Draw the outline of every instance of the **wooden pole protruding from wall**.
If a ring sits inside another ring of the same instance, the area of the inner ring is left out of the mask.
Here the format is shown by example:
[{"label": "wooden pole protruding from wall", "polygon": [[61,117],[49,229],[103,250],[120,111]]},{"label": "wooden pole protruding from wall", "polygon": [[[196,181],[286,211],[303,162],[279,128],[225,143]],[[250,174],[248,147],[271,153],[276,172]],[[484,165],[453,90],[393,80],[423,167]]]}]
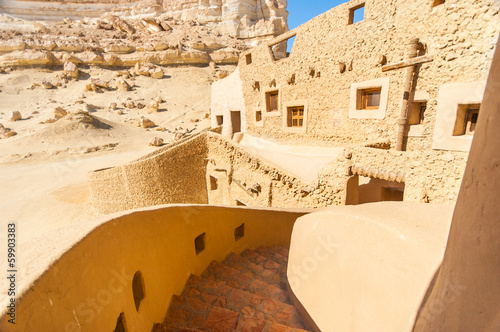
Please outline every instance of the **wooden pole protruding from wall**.
[{"label": "wooden pole protruding from wall", "polygon": [[[404,90],[403,95],[403,99],[401,107],[400,114],[398,121],[398,129],[396,145],[396,151],[403,151],[404,147],[405,133],[408,120],[408,109],[410,96],[410,92],[412,88],[413,77],[415,72],[415,65],[407,67],[407,73],[406,77]],[[419,39],[414,37],[410,42],[410,46],[409,59],[417,57],[420,46]]]}]

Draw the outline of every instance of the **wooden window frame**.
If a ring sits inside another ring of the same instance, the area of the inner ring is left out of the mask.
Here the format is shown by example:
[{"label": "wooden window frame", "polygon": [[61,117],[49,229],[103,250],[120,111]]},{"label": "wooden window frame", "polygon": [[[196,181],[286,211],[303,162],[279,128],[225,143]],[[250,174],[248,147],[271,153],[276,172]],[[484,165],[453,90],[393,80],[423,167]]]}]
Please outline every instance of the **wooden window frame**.
[{"label": "wooden window frame", "polygon": [[453,132],[453,136],[470,136],[474,135],[475,129],[476,124],[477,126],[477,119],[478,115],[476,117],[476,121],[474,124],[474,129],[471,131],[470,129],[473,124],[472,120],[474,116],[474,114],[479,114],[480,108],[480,103],[472,103],[470,104],[458,104],[457,109],[457,113],[454,127]]},{"label": "wooden window frame", "polygon": [[[297,100],[286,102],[283,105],[282,128],[284,132],[289,133],[299,134],[303,134],[307,133],[308,119],[308,100],[305,99],[301,100]],[[294,116],[293,114],[293,110],[298,110],[299,112]],[[293,125],[293,120],[296,120],[296,126]]]},{"label": "wooden window frame", "polygon": [[[466,114],[464,124],[464,135],[473,135],[475,131],[475,128],[477,124],[478,116],[480,108],[478,107],[471,107],[466,110]],[[474,117],[475,115],[475,122],[471,122]],[[474,127],[472,130],[470,128]]]},{"label": "wooden window frame", "polygon": [[[412,126],[415,125],[419,125],[423,123],[424,118],[424,114],[427,108],[427,102],[425,101],[414,101],[411,106],[409,115],[408,116],[408,125]],[[418,122],[413,122],[412,119],[414,118],[413,113],[418,111],[418,118]],[[417,109],[418,106],[418,110]]]},{"label": "wooden window frame", "polygon": [[[360,97],[359,95],[360,100],[359,103],[360,103],[357,109],[360,110],[378,110],[380,107],[381,100],[382,94],[382,87],[376,87],[374,88],[360,89],[359,91]],[[378,92],[379,94],[379,102],[377,106],[369,106],[367,105],[368,101],[367,95],[370,93],[374,93],[372,92]]]},{"label": "wooden window frame", "polygon": [[363,2],[359,4],[350,8],[349,7],[348,25],[359,23],[365,20],[365,11],[363,14],[363,19],[359,21],[355,22],[354,21],[354,17],[355,11],[356,11],[364,7],[365,7],[365,2]]},{"label": "wooden window frame", "polygon": [[[288,119],[287,122],[287,126],[291,128],[303,128],[304,124],[304,115],[305,113],[304,106],[294,106],[290,107],[287,107],[287,115]],[[296,120],[297,125],[294,125],[294,120]],[[293,112],[297,112],[296,116]]]},{"label": "wooden window frame", "polygon": [[261,122],[263,119],[262,111],[261,110],[257,110],[255,113],[255,122]]},{"label": "wooden window frame", "polygon": [[[266,113],[277,113],[279,112],[280,104],[279,106],[280,99],[279,94],[279,90],[270,90],[272,91],[268,91],[265,93],[266,105]],[[276,107],[275,109],[271,109],[271,97],[276,97]]]}]

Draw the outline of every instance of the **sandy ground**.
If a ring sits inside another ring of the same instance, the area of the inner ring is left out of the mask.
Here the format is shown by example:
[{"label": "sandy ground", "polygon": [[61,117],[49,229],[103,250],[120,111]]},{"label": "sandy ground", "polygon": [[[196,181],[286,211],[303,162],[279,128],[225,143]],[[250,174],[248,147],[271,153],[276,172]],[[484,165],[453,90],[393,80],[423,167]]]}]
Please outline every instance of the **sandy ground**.
[{"label": "sandy ground", "polygon": [[[15,137],[0,140],[0,256],[7,258],[7,224],[15,222],[17,231],[17,247],[18,291],[25,289],[59,256],[78,238],[92,228],[97,215],[88,202],[89,193],[87,175],[89,171],[126,163],[158,148],[147,145],[155,137],[162,137],[166,144],[173,142],[174,131],[195,133],[210,126],[210,120],[204,118],[210,107],[210,84],[214,80],[213,71],[209,68],[191,68],[163,68],[167,76],[158,80],[143,76],[135,77],[136,91],[123,92],[118,90],[99,93],[85,91],[85,85],[90,82],[90,77],[113,81],[116,77],[116,71],[97,68],[86,69],[82,80],[69,82],[64,86],[48,90],[41,87],[31,88],[32,84],[46,80],[56,83],[58,71],[52,72],[40,69],[20,69],[7,74],[0,74],[0,123],[18,133]],[[90,113],[105,125],[100,128],[86,126],[71,119],[71,114],[83,108],[85,104],[89,105]],[[148,114],[145,109],[125,108],[120,105],[129,98],[146,105],[157,96],[166,101],[161,103],[159,112]],[[136,124],[141,115],[172,132],[139,128]],[[46,124],[39,123],[54,117],[54,109],[59,106],[71,113],[54,123]],[[0,305],[6,300],[7,279],[0,278]],[[20,111],[23,117],[20,121],[10,122],[11,111]],[[107,109],[111,102],[116,102],[119,107],[116,111]],[[2,259],[1,269],[7,270],[7,259]],[[227,71],[235,68],[226,66]],[[199,123],[190,120],[199,119]]]}]

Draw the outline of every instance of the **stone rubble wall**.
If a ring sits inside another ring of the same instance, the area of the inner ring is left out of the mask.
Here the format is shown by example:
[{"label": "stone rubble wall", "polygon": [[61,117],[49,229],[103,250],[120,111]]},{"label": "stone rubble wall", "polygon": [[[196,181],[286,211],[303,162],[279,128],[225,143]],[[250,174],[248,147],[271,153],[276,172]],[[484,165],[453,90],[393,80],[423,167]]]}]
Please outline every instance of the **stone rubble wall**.
[{"label": "stone rubble wall", "polygon": [[[397,126],[406,74],[406,68],[383,72],[378,61],[380,55],[384,55],[388,64],[408,59],[409,43],[412,38],[419,37],[425,48],[425,54],[433,56],[433,61],[420,65],[416,90],[429,94],[421,136],[408,138],[408,150],[431,150],[439,87],[446,83],[480,81],[487,77],[500,25],[499,2],[487,0],[448,0],[442,5],[432,7],[432,1],[376,0],[366,0],[363,21],[348,26],[349,8],[361,2],[354,1],[338,6],[295,29],[296,36],[290,57],[277,61],[273,60],[268,45],[263,44],[242,54],[239,64],[248,121],[247,131],[254,135],[288,144],[344,145],[362,143],[375,140],[390,141],[393,147],[396,140]],[[349,117],[351,84],[381,78],[390,78],[386,113],[384,119],[354,119]],[[284,130],[283,123],[285,103],[307,100],[307,128],[305,133],[289,133]],[[280,116],[268,116],[265,109],[264,90],[280,89]],[[263,124],[257,125],[252,120],[258,110],[263,112]],[[246,64],[246,54],[251,54],[252,64]],[[345,64],[346,70],[340,74],[339,63]],[[255,82],[259,82],[259,88],[255,88]]]},{"label": "stone rubble wall", "polygon": [[[344,177],[339,181],[333,181],[325,182],[319,179],[310,183],[294,176],[277,166],[250,153],[234,142],[222,136],[212,134],[208,135],[208,161],[207,174],[218,178],[222,193],[217,195],[209,192],[209,204],[235,205],[237,200],[249,206],[288,207],[323,207],[334,204],[340,204],[342,198]],[[259,192],[252,192],[251,188],[257,184],[261,187]]]},{"label": "stone rubble wall", "polygon": [[[344,204],[346,197],[346,182],[353,174],[405,183],[404,201],[453,204],[457,197],[468,153],[435,151],[422,154],[415,152],[408,153],[364,147],[348,147],[339,158],[325,166],[316,180],[309,182],[302,180],[277,166],[247,151],[241,146],[215,132],[204,132],[172,146],[168,146],[133,162],[118,167],[91,172],[88,176],[91,190],[91,202],[98,212],[107,213],[162,204],[177,203],[186,203],[220,205],[240,205],[272,207],[291,207],[314,208]],[[216,188],[211,187],[210,176],[218,179]]]},{"label": "stone rubble wall", "polygon": [[[343,161],[353,174],[390,181],[405,183],[404,201],[452,204],[456,201],[467,161],[468,154],[464,152],[434,151],[414,151],[404,152],[392,150],[385,150],[362,147],[346,148],[346,154],[352,154],[352,159]],[[330,172],[328,169],[323,169],[322,174],[327,177]]]}]

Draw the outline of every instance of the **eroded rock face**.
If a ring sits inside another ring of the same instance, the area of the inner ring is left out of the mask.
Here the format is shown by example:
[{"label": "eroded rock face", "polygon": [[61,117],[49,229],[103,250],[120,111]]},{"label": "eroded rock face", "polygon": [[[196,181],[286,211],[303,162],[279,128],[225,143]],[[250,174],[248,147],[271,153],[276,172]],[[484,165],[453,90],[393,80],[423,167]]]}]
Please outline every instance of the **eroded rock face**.
[{"label": "eroded rock face", "polygon": [[266,36],[271,34],[278,35],[288,30],[287,21],[288,12],[286,10],[287,4],[287,0],[206,0],[163,0],[163,6],[169,16],[177,20],[190,21],[195,21],[202,24],[215,25],[219,27],[221,33],[226,33],[238,38],[250,38]]},{"label": "eroded rock face", "polygon": [[[163,4],[140,1],[104,0],[69,0],[68,6],[88,6],[88,3],[97,4],[116,4],[112,7],[102,6],[99,18],[78,20],[64,19],[71,16],[72,11],[66,10],[58,23],[42,22],[32,23],[16,19],[8,23],[8,30],[0,32],[0,67],[15,66],[61,66],[70,62],[76,66],[85,65],[98,65],[108,67],[132,67],[138,63],[142,64],[147,63],[164,66],[175,65],[207,65],[211,62],[218,64],[236,64],[241,52],[265,40],[287,31],[287,0],[163,0]],[[58,18],[56,2],[44,0],[44,10],[52,9],[51,18]],[[1,7],[7,14],[9,5],[20,3],[26,8],[32,1],[9,0]],[[43,15],[35,11],[31,19],[43,19]],[[161,72],[157,70],[152,76],[161,78]],[[32,31],[27,28],[31,23]]]}]

